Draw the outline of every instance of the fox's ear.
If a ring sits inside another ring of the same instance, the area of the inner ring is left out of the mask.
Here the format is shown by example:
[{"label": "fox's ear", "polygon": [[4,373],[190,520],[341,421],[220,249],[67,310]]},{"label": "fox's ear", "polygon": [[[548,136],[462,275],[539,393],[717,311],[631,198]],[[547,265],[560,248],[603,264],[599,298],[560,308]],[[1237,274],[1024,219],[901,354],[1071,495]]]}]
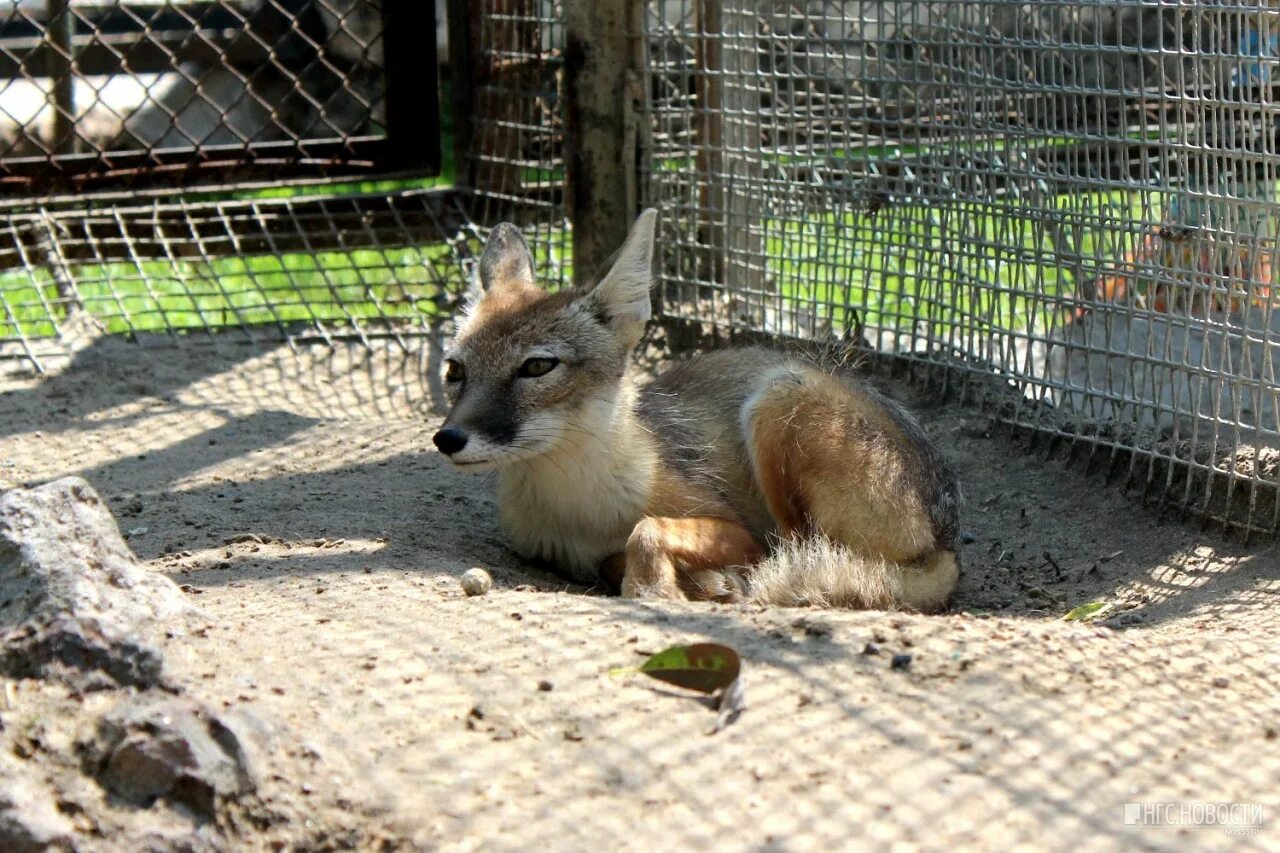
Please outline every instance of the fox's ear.
[{"label": "fox's ear", "polygon": [[642,213],[633,225],[624,244],[613,257],[607,273],[586,296],[596,310],[608,318],[610,323],[625,328],[633,329],[643,325],[651,316],[650,292],[653,280],[654,235],[657,212],[651,208]]},{"label": "fox's ear", "polygon": [[511,223],[502,222],[492,230],[476,269],[477,282],[484,292],[511,286],[536,286],[532,255],[519,229]]}]

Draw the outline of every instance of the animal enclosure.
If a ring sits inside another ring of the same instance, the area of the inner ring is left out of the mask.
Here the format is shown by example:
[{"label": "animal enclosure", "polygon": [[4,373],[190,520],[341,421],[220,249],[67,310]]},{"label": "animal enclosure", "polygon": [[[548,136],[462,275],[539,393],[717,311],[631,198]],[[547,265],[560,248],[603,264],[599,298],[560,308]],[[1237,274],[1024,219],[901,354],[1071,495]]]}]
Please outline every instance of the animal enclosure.
[{"label": "animal enclosure", "polygon": [[[1276,15],[1270,4],[858,0],[20,0],[0,18],[0,492],[73,474],[91,483],[146,573],[171,578],[205,621],[155,632],[170,684],[133,693],[198,704],[230,727],[254,781],[234,797],[133,800],[105,793],[85,737],[125,690],[77,691],[0,668],[0,825],[40,793],[74,840],[158,848],[834,849],[872,847],[1275,845],[1280,574],[1273,552],[1279,434],[1272,282],[1280,219],[1276,188]],[[573,586],[508,551],[486,480],[451,470],[431,448],[439,354],[488,231],[504,219],[521,226],[550,287],[590,280],[645,205],[660,208],[658,311],[642,369],[709,343],[772,338],[849,346],[874,383],[912,408],[962,477],[964,568],[951,612],[937,616],[625,600]],[[748,710],[713,738],[702,701],[613,674],[669,644],[729,643],[742,655]],[[1129,823],[1127,806],[1193,800],[1248,805],[1247,823],[1211,829]],[[465,598],[457,577],[479,565],[495,579],[487,595]],[[1162,519],[1163,512],[1244,534],[1230,539]],[[13,604],[0,578],[0,639]],[[1107,473],[1158,509],[1101,484]]]},{"label": "animal enclosure", "polygon": [[[640,204],[663,212],[661,313],[669,330],[842,340],[942,379],[946,388],[1009,423],[1068,446],[1161,505],[1247,532],[1275,532],[1278,424],[1271,283],[1277,236],[1274,70],[1280,60],[1274,18],[1264,7],[1141,3],[859,2],[737,4],[723,0],[613,3],[608,26],[543,0],[459,5],[446,28],[419,3],[308,2],[15,3],[0,29],[0,177],[9,189],[0,283],[2,352],[36,369],[86,335],[211,332],[417,339],[445,328],[480,238],[501,217],[522,223],[553,281],[574,275],[570,235],[577,233],[580,276],[592,272]],[[443,114],[435,99],[436,39],[448,48]]]}]

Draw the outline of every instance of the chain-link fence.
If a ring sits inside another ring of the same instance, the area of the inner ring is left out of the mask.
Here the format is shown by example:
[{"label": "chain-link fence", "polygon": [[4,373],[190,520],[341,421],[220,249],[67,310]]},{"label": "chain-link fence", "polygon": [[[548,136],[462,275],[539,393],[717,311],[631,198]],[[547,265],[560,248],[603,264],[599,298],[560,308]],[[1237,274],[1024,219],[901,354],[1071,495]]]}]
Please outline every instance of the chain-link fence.
[{"label": "chain-link fence", "polygon": [[[12,3],[0,25],[0,182],[10,189],[0,247],[0,362],[42,370],[103,334],[187,336],[195,332],[398,340],[445,326],[462,290],[467,266],[489,227],[503,217],[522,222],[549,277],[562,279],[568,266],[556,113],[557,6],[536,1],[456,3],[459,14],[446,18],[444,5],[397,0],[224,0],[220,2],[49,2]],[[437,48],[448,45],[453,62],[437,67]]]},{"label": "chain-link fence", "polygon": [[644,27],[650,85],[650,143],[642,160],[648,200],[666,211],[667,312],[724,329],[787,335],[860,337],[870,350],[945,369],[954,386],[995,406],[1000,418],[1103,454],[1134,486],[1201,517],[1252,530],[1274,531],[1280,507],[1274,499],[1280,406],[1272,350],[1279,334],[1271,290],[1277,231],[1274,77],[1278,26],[1270,7],[1246,4],[826,2],[686,2],[650,2]]},{"label": "chain-link fence", "polygon": [[440,157],[419,116],[434,114],[434,107],[420,102],[435,90],[401,91],[411,77],[434,78],[434,40],[424,45],[401,34],[432,25],[431,4],[371,3],[354,0],[223,0],[161,3],[154,0],[18,0],[6,3],[0,23],[0,176],[8,186],[41,192],[54,188],[86,189],[98,184],[178,178],[185,183],[204,174],[303,172],[321,163],[335,170],[368,168],[369,163],[430,166]]}]

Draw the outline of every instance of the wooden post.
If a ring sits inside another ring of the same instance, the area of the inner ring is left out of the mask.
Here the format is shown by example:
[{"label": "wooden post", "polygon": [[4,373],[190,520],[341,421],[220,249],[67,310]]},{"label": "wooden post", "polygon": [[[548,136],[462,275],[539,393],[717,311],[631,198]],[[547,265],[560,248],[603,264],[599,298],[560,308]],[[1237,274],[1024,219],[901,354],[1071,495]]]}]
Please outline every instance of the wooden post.
[{"label": "wooden post", "polygon": [[448,34],[448,62],[450,69],[450,84],[452,100],[454,182],[457,187],[474,188],[474,127],[471,119],[476,108],[475,82],[474,75],[479,61],[478,27],[473,26],[476,9],[483,9],[482,4],[463,0],[447,0],[446,15]]},{"label": "wooden post", "polygon": [[438,69],[435,32],[435,3],[421,0],[382,0],[384,58],[387,90],[385,101],[387,135],[392,169],[417,169],[427,174],[438,175],[441,166],[439,93],[436,86]]},{"label": "wooden post", "polygon": [[52,130],[52,150],[58,154],[73,154],[76,146],[74,84],[73,39],[75,27],[75,18],[71,13],[69,0],[46,0],[46,73],[50,80],[50,103],[54,111]]},{"label": "wooden post", "polygon": [[565,126],[566,203],[573,230],[575,284],[584,284],[598,273],[625,238],[635,212],[627,204],[629,174],[638,164],[627,160],[625,102],[634,53],[631,39],[640,34],[628,32],[636,6],[644,0],[564,0],[566,42],[562,86],[562,104]]}]

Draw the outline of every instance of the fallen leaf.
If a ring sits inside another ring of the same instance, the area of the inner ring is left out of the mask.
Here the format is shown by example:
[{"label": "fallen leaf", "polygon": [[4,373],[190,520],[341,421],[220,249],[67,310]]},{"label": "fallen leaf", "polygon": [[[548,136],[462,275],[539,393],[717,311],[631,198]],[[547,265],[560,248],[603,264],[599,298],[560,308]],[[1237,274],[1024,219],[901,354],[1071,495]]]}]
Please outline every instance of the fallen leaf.
[{"label": "fallen leaf", "polygon": [[1092,602],[1077,606],[1064,615],[1064,620],[1069,621],[1088,621],[1100,615],[1106,610],[1110,608],[1109,602]]},{"label": "fallen leaf", "polygon": [[607,672],[612,677],[643,673],[658,680],[703,693],[712,694],[729,686],[737,679],[740,671],[740,660],[736,651],[726,646],[709,643],[702,643],[686,646],[674,646],[648,656],[647,660],[638,667],[614,667]]},{"label": "fallen leaf", "polygon": [[727,688],[737,680],[740,672],[740,658],[736,651],[726,646],[709,643],[700,643],[687,646],[675,646],[654,654],[639,667],[639,671],[658,680],[678,686],[708,694]]}]

